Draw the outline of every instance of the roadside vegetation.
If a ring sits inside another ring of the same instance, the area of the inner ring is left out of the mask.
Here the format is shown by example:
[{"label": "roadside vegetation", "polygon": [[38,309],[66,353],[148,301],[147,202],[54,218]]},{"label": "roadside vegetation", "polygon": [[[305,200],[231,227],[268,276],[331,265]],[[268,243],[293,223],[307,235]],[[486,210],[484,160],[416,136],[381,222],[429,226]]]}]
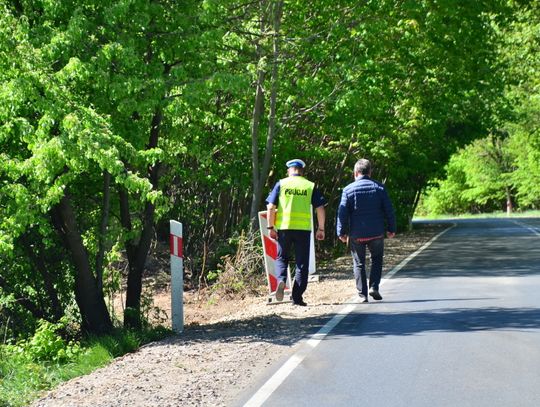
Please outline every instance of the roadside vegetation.
[{"label": "roadside vegetation", "polygon": [[419,215],[414,217],[414,220],[434,220],[457,219],[475,219],[498,218],[536,218],[540,217],[540,211],[536,210],[530,210],[532,211],[517,212],[513,212],[510,214],[501,211],[488,213],[470,214],[472,213],[460,214],[443,214]]},{"label": "roadside vegetation", "polygon": [[70,328],[64,320],[54,324],[41,319],[34,334],[26,340],[21,340],[13,344],[6,344],[0,345],[0,406],[13,407],[25,406],[38,396],[42,391],[50,389],[62,382],[91,372],[96,369],[105,365],[115,358],[136,350],[143,344],[164,338],[171,333],[167,330],[162,328],[134,331],[117,329],[109,335],[95,336],[90,336],[80,339],[77,332],[69,332]]}]

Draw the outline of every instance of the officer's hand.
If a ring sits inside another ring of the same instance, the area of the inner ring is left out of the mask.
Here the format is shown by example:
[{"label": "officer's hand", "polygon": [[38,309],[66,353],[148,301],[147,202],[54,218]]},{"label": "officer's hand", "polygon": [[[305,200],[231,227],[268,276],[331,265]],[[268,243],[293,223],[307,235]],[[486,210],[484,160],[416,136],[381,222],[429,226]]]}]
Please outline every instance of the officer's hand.
[{"label": "officer's hand", "polygon": [[395,237],[396,233],[394,232],[387,232],[387,237],[390,238],[390,239]]},{"label": "officer's hand", "polygon": [[319,240],[324,240],[325,234],[324,230],[322,230],[318,229],[316,233],[316,239]]},{"label": "officer's hand", "polygon": [[277,231],[274,229],[270,229],[269,231],[269,235],[271,239],[277,240]]},{"label": "officer's hand", "polygon": [[339,238],[343,243],[347,243],[348,239],[348,235],[342,235],[340,236],[339,237]]}]

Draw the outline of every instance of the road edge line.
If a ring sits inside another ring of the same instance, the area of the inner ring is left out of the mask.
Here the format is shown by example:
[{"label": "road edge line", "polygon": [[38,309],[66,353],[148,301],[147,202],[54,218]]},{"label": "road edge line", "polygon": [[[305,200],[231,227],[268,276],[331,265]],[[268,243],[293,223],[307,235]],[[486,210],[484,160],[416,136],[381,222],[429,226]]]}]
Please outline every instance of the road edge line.
[{"label": "road edge line", "polygon": [[[355,309],[358,303],[358,296],[354,296],[347,302],[352,302],[341,309],[322,327],[306,341],[305,345],[289,358],[262,386],[244,405],[244,407],[257,407],[261,406],[316,346],[351,312]],[[434,242],[439,237],[457,225],[454,223],[449,227],[442,231],[401,262],[384,276],[381,282],[381,286],[384,281],[390,278],[405,266],[410,261]]]},{"label": "road edge line", "polygon": [[512,222],[525,229],[528,230],[534,234],[538,236],[540,236],[540,232],[537,231],[536,228],[530,226],[521,222],[514,220]]}]

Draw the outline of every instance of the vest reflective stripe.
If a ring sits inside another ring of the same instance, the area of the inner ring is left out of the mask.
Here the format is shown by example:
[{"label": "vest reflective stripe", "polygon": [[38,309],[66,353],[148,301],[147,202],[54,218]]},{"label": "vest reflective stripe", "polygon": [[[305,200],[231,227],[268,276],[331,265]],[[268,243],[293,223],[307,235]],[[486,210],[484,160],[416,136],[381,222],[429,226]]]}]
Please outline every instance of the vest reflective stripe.
[{"label": "vest reflective stripe", "polygon": [[277,216],[276,217],[276,225],[277,229],[307,230],[311,230],[311,202],[314,185],[315,184],[300,176],[294,176],[280,180],[280,191]]}]

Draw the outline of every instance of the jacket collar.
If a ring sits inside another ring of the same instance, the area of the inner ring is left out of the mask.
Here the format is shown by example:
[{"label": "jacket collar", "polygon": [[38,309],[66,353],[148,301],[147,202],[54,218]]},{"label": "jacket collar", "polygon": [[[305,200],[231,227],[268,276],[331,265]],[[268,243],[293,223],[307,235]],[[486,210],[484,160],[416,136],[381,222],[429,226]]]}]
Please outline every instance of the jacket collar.
[{"label": "jacket collar", "polygon": [[367,175],[359,175],[359,176],[355,178],[355,182],[356,181],[363,179],[367,179],[370,180],[371,178]]}]

